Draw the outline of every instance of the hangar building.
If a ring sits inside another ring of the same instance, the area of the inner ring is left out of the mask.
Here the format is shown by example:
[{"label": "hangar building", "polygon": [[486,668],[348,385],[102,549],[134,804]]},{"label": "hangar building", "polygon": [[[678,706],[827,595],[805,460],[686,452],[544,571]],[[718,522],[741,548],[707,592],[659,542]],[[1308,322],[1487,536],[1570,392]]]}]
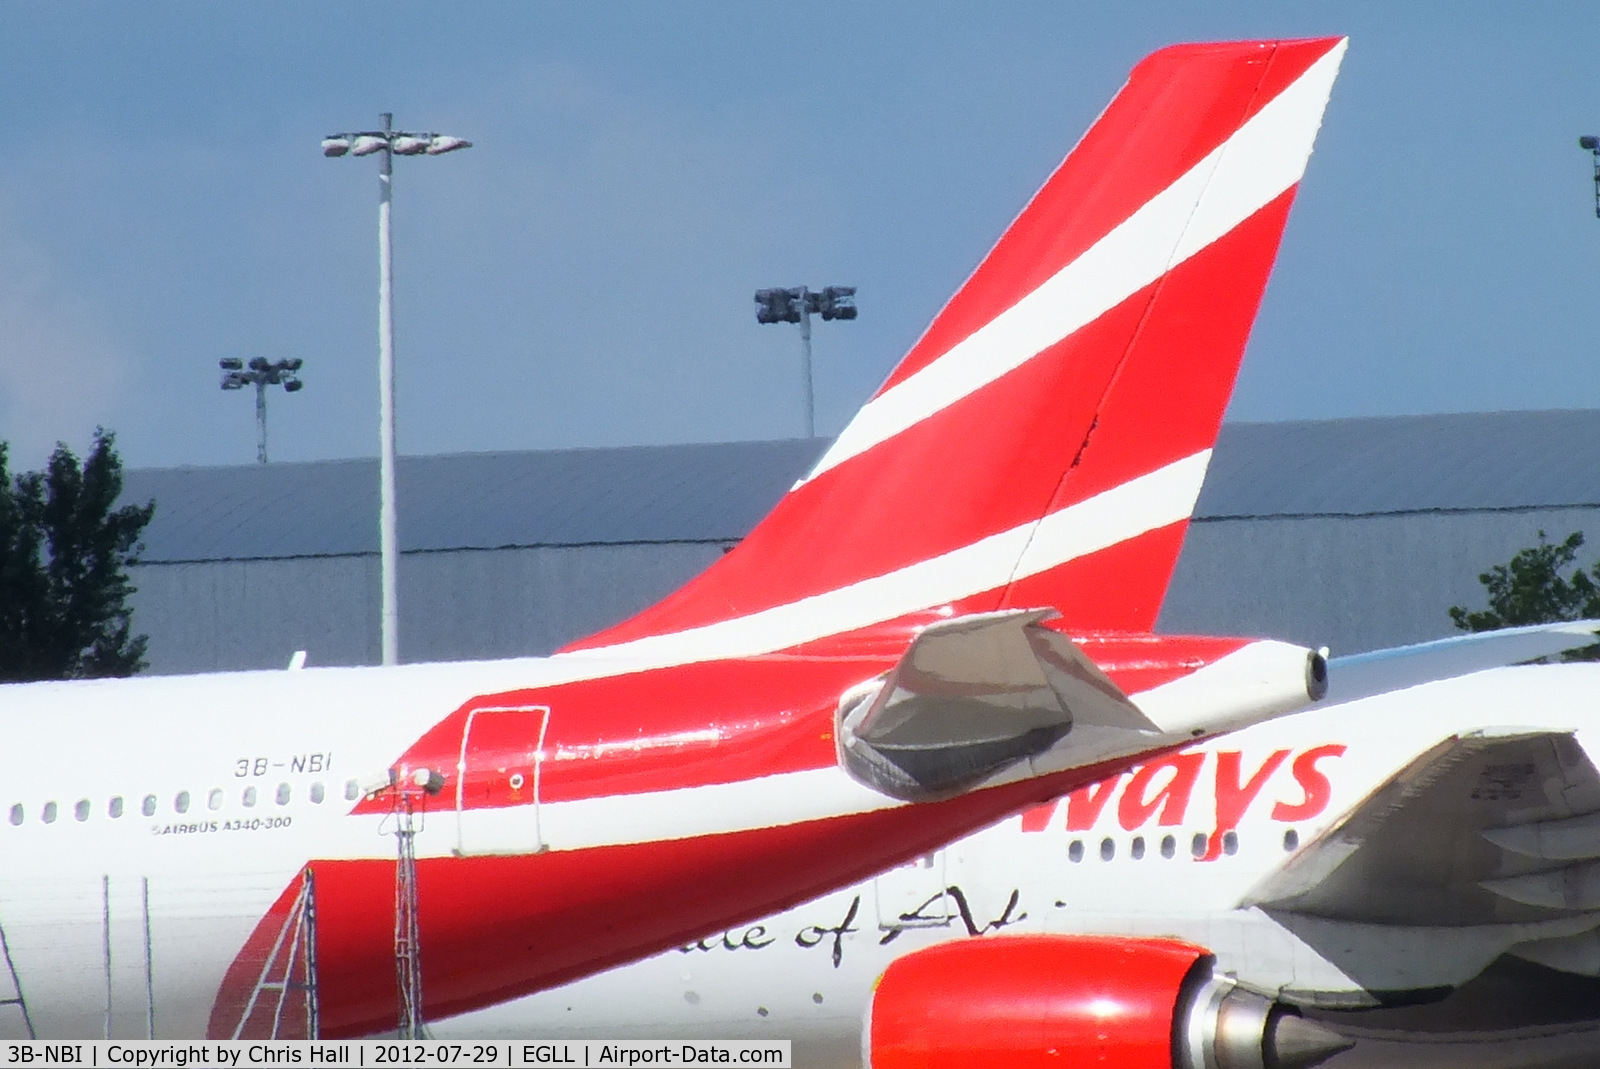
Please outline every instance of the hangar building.
[{"label": "hangar building", "polygon": [[[1449,634],[1448,606],[1485,603],[1477,575],[1547,533],[1553,540],[1584,529],[1600,544],[1600,410],[1463,414],[1227,425],[1224,429],[1160,620],[1163,631],[1266,635],[1349,652]],[[413,662],[541,654],[625,617],[667,593],[736,543],[822,451],[821,439],[406,457],[398,466],[401,658]],[[242,467],[134,470],[127,474],[124,500],[158,502],[135,578],[134,629],[150,635],[150,672],[166,673],[280,667],[299,649],[313,666],[378,662],[377,461],[345,460]]]}]

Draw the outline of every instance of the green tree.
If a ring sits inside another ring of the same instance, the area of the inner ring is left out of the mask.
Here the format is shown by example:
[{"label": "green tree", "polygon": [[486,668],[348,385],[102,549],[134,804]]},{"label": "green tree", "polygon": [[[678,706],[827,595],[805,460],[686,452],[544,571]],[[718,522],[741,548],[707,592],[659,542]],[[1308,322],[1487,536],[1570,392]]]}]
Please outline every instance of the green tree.
[{"label": "green tree", "polygon": [[113,508],[123,486],[121,462],[114,448],[114,435],[98,428],[89,454],[82,463],[65,444],[58,444],[44,471],[10,475],[5,443],[0,443],[0,682],[132,675],[144,667],[147,635],[132,635],[128,598],[135,590],[126,572],[142,548],[139,538],[154,513],[154,502]]},{"label": "green tree", "polygon": [[[1550,543],[1543,529],[1538,532],[1538,545],[1517,551],[1506,565],[1496,565],[1477,577],[1487,592],[1488,609],[1474,612],[1460,605],[1447,610],[1455,626],[1462,631],[1482,631],[1539,623],[1600,618],[1600,562],[1588,571],[1575,567],[1576,554],[1585,542],[1582,532],[1573,532],[1561,543]],[[1572,659],[1600,659],[1600,644],[1566,656]]]}]

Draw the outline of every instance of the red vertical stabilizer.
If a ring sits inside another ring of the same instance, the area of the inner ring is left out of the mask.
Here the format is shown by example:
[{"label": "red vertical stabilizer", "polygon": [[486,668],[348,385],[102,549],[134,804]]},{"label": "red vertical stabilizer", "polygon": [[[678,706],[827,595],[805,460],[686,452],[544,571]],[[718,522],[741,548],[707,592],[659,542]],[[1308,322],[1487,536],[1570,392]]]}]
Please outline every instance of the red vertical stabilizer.
[{"label": "red vertical stabilizer", "polygon": [[1180,45],[1150,55],[1133,70],[1128,83],[815,467],[735,549],[663,602],[570,648],[653,653],[665,663],[685,643],[738,655],[784,648],[932,608],[968,612],[1052,605],[1072,628],[1149,630],[1157,617],[1289,211],[1344,51],[1344,39]]}]

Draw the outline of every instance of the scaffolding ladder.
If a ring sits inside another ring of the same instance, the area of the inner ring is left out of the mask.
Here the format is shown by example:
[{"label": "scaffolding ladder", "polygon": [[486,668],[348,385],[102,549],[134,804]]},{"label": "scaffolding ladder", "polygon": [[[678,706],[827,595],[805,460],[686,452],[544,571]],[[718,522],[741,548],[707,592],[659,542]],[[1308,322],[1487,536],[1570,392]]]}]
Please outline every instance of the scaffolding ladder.
[{"label": "scaffolding ladder", "polygon": [[[246,1006],[231,1038],[240,1039],[259,1008],[273,998],[271,1025],[267,1039],[320,1039],[319,996],[317,983],[315,877],[309,864],[302,870],[300,890],[263,964]],[[303,1021],[285,1020],[285,1010],[293,1005],[291,1000],[297,993],[302,997]],[[304,1035],[293,1034],[303,1022]]]},{"label": "scaffolding ladder", "polygon": [[27,1039],[35,1039],[36,1035],[13,961],[9,945],[3,926],[0,926],[0,955],[3,959],[6,972],[10,982],[11,997],[0,998],[0,1009],[15,1006],[19,1011]]},{"label": "scaffolding ladder", "polygon": [[397,858],[395,892],[394,948],[398,994],[397,1037],[406,1040],[427,1038],[424,1025],[418,913],[418,896],[415,847],[417,801],[424,796],[425,785],[416,785],[405,777],[395,776],[393,783],[393,797]]}]

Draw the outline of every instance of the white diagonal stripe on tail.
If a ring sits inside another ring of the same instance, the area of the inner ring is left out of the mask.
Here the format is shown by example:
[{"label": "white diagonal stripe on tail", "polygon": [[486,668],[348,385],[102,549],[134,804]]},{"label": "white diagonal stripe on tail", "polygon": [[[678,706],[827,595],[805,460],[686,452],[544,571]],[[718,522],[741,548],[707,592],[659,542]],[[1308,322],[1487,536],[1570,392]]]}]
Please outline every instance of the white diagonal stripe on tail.
[{"label": "white diagonal stripe on tail", "polygon": [[569,657],[622,657],[638,670],[730,657],[754,656],[855,629],[998,588],[1015,579],[1033,575],[1190,517],[1212,452],[1208,448],[1050,514],[898,570],[772,608],[703,626],[570,653]]},{"label": "white diagonal stripe on tail", "polygon": [[1293,186],[1303,174],[1346,44],[1341,41],[1216,149],[1064,268],[926,367],[867,402],[806,478],[811,479],[909,428],[1004,375],[1091,322],[1217,240]]}]

